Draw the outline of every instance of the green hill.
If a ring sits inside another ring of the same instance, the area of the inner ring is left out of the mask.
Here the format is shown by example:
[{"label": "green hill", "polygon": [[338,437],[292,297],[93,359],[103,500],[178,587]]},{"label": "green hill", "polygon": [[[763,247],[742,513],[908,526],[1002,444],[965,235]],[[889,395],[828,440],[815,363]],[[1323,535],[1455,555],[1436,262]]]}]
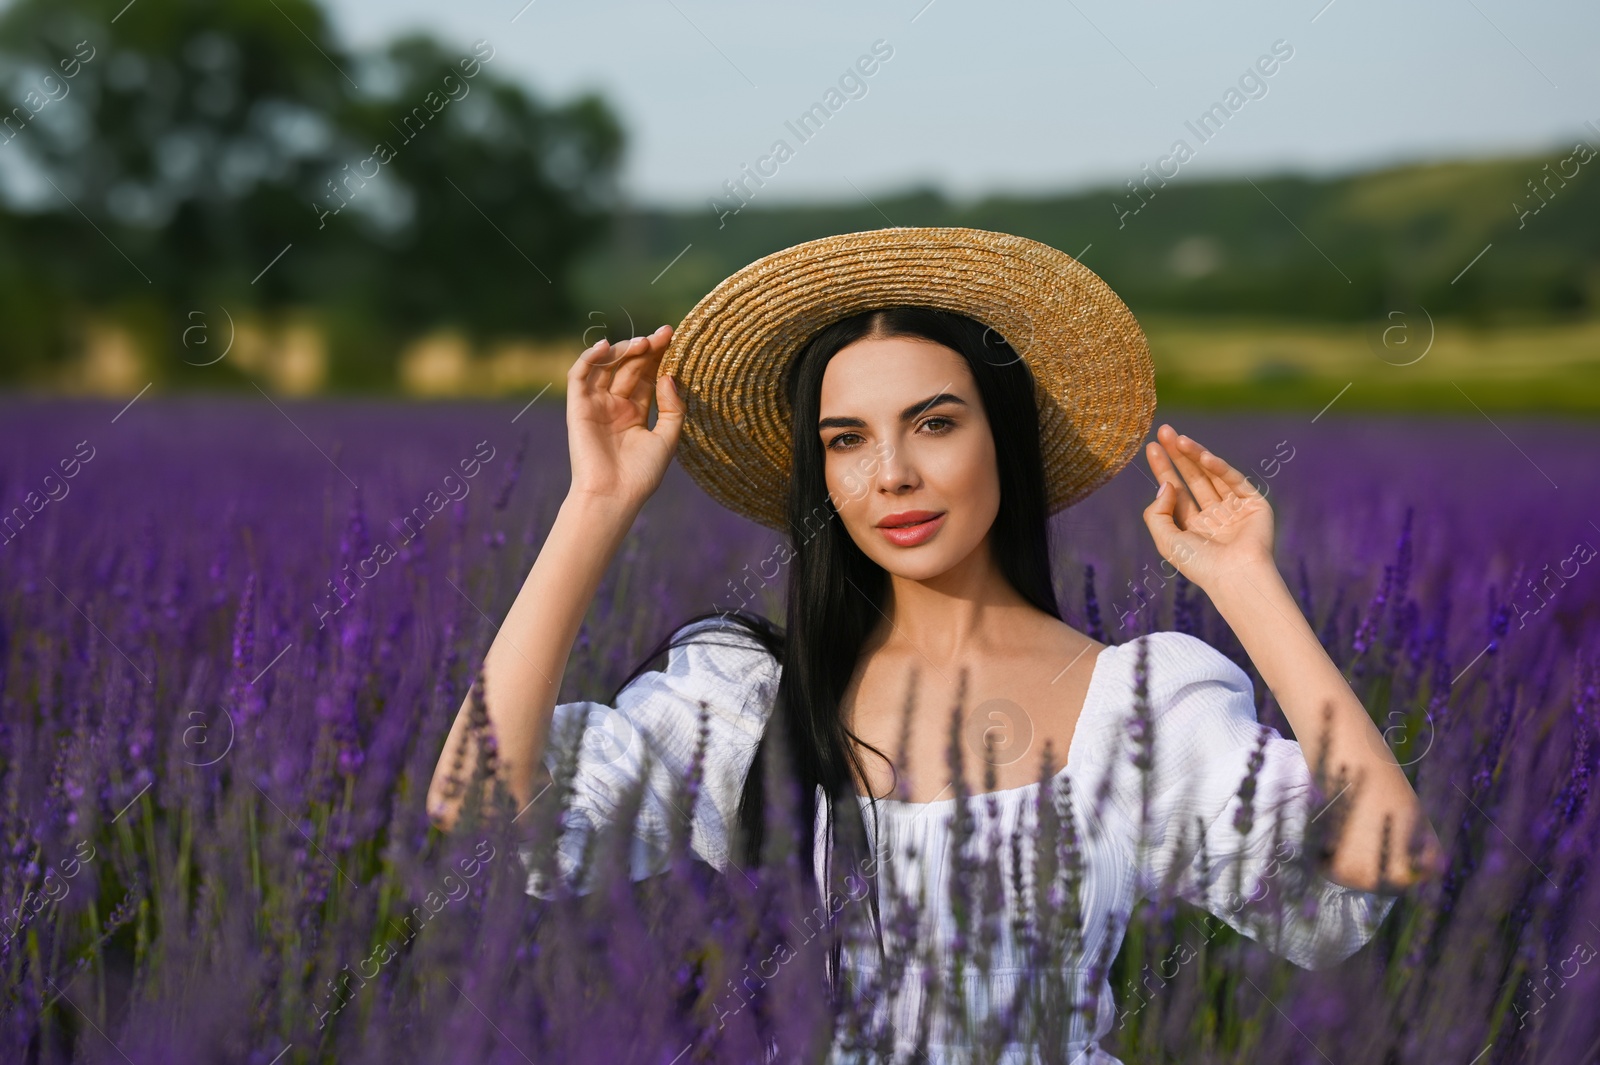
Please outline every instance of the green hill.
[{"label": "green hill", "polygon": [[1042,241],[1077,257],[1114,287],[1137,314],[1225,315],[1349,322],[1381,318],[1392,310],[1421,306],[1431,315],[1483,325],[1580,319],[1600,312],[1600,192],[1593,150],[1585,143],[1519,159],[1418,164],[1326,178],[1285,176],[1203,182],[1150,180],[1150,191],[1106,188],[1066,195],[1028,198],[1006,196],[959,204],[927,189],[831,205],[767,207],[758,201],[720,218],[710,200],[703,210],[634,210],[618,216],[609,243],[581,262],[579,291],[597,316],[631,315],[642,322],[675,321],[722,277],[766,253],[818,236],[884,226],[960,225],[1007,231]]}]

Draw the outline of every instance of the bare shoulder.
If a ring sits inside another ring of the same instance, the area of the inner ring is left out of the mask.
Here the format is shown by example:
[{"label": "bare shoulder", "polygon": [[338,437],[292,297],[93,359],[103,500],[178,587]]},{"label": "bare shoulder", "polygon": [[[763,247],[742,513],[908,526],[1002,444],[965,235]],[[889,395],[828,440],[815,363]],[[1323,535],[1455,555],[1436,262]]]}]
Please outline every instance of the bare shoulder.
[{"label": "bare shoulder", "polygon": [[1033,624],[1033,639],[1038,642],[1032,649],[1034,654],[1048,660],[1056,660],[1066,663],[1093,663],[1101,652],[1110,645],[1096,640],[1060,619],[1041,614]]}]

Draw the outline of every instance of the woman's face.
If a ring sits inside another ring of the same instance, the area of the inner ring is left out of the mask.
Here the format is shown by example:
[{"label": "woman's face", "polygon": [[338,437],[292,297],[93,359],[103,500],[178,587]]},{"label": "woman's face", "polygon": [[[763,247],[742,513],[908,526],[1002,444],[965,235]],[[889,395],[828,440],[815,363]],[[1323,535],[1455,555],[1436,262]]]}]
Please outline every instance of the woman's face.
[{"label": "woman's face", "polygon": [[[993,438],[970,368],[958,353],[940,344],[916,338],[866,338],[845,346],[828,362],[821,385],[819,433],[824,452],[826,488],[850,536],[864,553],[891,574],[918,580],[932,578],[964,562],[983,546],[999,509],[999,477]],[[885,527],[922,519],[921,524],[897,530]]]}]

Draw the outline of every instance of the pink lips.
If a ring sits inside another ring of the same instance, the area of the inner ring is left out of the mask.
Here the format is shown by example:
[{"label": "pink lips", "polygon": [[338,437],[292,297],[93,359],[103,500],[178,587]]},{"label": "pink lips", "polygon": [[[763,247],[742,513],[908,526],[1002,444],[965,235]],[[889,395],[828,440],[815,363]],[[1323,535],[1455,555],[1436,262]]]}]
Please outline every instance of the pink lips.
[{"label": "pink lips", "polygon": [[904,547],[914,546],[925,542],[933,537],[945,520],[946,514],[942,513],[915,524],[893,527],[879,526],[880,532],[893,544]]}]

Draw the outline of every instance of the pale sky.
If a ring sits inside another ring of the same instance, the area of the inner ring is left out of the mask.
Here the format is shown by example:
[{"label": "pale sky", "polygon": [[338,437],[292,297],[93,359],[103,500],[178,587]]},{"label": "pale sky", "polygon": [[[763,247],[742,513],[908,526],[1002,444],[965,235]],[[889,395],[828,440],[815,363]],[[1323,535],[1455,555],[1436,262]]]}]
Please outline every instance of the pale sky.
[{"label": "pale sky", "polygon": [[[491,66],[556,100],[586,87],[602,90],[619,112],[629,134],[624,187],[638,204],[702,205],[782,138],[795,152],[758,193],[762,201],[842,200],[930,184],[961,198],[1002,191],[1065,191],[1130,180],[1170,151],[1177,138],[1200,144],[1187,127],[1278,43],[1293,55],[1248,88],[1254,93],[1181,171],[1185,178],[1282,171],[1325,173],[1364,169],[1398,161],[1559,151],[1583,135],[1600,148],[1600,5],[1567,0],[1530,6],[1505,0],[1429,0],[1402,6],[1367,0],[1169,4],[1076,0],[1052,3],[960,0],[829,0],[801,5],[729,0],[326,0],[347,42],[368,45],[419,26],[464,49],[480,37],[496,49]],[[893,54],[857,83],[820,132],[803,144],[787,128],[880,40]]]}]

